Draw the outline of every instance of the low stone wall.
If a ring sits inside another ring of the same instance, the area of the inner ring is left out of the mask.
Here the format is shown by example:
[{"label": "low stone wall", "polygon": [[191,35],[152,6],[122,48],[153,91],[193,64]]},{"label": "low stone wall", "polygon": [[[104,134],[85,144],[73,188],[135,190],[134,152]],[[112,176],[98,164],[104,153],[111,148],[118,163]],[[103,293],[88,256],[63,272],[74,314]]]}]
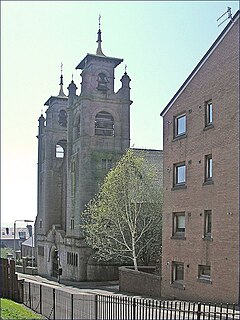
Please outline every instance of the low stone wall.
[{"label": "low stone wall", "polygon": [[140,295],[155,297],[161,297],[161,277],[157,275],[153,274],[155,267],[151,267],[139,267],[139,271],[135,271],[133,267],[119,267],[119,291],[124,292],[134,293]]},{"label": "low stone wall", "polygon": [[24,267],[20,265],[16,265],[16,272],[21,273],[33,275],[37,275],[38,274],[38,270],[37,267]]},{"label": "low stone wall", "polygon": [[114,281],[118,280],[119,275],[119,271],[118,270],[119,266],[110,265],[92,264],[88,264],[87,267],[87,277],[88,281]]}]

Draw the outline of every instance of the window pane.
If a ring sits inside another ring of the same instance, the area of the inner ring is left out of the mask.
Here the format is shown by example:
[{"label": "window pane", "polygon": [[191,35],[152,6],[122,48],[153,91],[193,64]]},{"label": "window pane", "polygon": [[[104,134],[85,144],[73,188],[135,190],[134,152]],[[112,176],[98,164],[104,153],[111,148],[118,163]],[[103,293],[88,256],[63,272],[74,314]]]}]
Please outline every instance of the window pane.
[{"label": "window pane", "polygon": [[186,116],[185,115],[178,118],[177,119],[177,135],[180,135],[186,132]]},{"label": "window pane", "polygon": [[183,215],[178,215],[180,216],[176,216],[177,220],[177,230],[175,231],[184,232],[185,230],[185,216]]},{"label": "window pane", "polygon": [[56,145],[56,157],[59,158],[63,158],[64,156],[64,150],[62,146],[58,145]]},{"label": "window pane", "polygon": [[212,113],[212,103],[209,103],[208,106],[208,123],[212,123],[213,122]]},{"label": "window pane", "polygon": [[208,168],[209,178],[212,178],[212,158],[210,158],[209,157],[208,162],[209,170]]},{"label": "window pane", "polygon": [[176,182],[177,184],[184,183],[185,181],[185,165],[181,165],[183,166],[178,166],[177,169],[177,177]]},{"label": "window pane", "polygon": [[213,174],[212,169],[213,171],[212,155],[209,155],[205,156],[205,180],[212,180]]},{"label": "window pane", "polygon": [[212,219],[212,214],[211,210],[206,210],[205,213],[205,231],[204,229],[205,236],[207,235],[211,235]]},{"label": "window pane", "polygon": [[199,273],[199,279],[202,279],[210,281],[211,275],[211,267],[206,265],[199,265],[198,269],[199,267],[198,275]]},{"label": "window pane", "polygon": [[181,264],[176,264],[175,269],[175,280],[178,281],[182,281],[184,278],[184,266]]}]

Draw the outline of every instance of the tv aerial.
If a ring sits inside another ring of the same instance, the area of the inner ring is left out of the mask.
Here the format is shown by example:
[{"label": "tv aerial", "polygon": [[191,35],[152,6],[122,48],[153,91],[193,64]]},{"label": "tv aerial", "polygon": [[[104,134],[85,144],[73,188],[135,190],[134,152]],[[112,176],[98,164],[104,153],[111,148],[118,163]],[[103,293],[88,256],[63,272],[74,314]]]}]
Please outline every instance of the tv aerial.
[{"label": "tv aerial", "polygon": [[218,27],[223,24],[226,20],[231,19],[232,22],[233,19],[232,18],[231,7],[227,7],[227,11],[218,18],[217,21],[218,21],[227,14],[228,14],[227,18],[224,19],[218,26]]}]

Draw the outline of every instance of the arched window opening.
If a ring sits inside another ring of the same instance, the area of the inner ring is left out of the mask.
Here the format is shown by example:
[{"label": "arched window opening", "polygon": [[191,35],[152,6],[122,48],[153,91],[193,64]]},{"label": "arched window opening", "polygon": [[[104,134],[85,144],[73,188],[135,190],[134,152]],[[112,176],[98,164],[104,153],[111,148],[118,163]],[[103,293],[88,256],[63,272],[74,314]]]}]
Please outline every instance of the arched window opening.
[{"label": "arched window opening", "polygon": [[108,78],[107,78],[106,74],[102,73],[99,73],[97,79],[97,84],[98,82],[97,89],[97,90],[105,92],[108,90],[110,89],[107,86],[107,85],[109,82]]},{"label": "arched window opening", "polygon": [[64,149],[61,145],[57,144],[56,147],[56,151],[55,149],[56,154],[56,158],[64,158]]},{"label": "arched window opening", "polygon": [[59,119],[58,121],[61,126],[66,127],[67,125],[67,114],[65,110],[60,110],[59,115],[58,114],[59,118]]},{"label": "arched window opening", "polygon": [[58,158],[64,158],[65,154],[65,150],[67,143],[67,141],[65,140],[59,140],[55,146],[55,157]]},{"label": "arched window opening", "polygon": [[111,114],[107,112],[103,111],[102,111],[98,113],[95,118],[95,135],[106,136],[114,136],[114,120]]}]

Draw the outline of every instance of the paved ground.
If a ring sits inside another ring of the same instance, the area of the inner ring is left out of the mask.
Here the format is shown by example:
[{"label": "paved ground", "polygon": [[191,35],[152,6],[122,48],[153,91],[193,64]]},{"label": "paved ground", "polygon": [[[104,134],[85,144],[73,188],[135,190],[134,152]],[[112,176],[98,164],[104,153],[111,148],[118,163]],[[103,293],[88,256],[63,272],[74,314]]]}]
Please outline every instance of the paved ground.
[{"label": "paved ground", "polygon": [[76,292],[88,293],[109,294],[119,294],[119,288],[118,281],[93,282],[76,282],[65,280],[60,280],[60,283],[57,282],[56,279],[52,278],[46,278],[36,275],[30,275],[26,274],[18,273],[18,277],[19,279],[23,279],[30,280],[35,282],[42,283],[58,288],[63,288],[67,290],[67,291]]}]

